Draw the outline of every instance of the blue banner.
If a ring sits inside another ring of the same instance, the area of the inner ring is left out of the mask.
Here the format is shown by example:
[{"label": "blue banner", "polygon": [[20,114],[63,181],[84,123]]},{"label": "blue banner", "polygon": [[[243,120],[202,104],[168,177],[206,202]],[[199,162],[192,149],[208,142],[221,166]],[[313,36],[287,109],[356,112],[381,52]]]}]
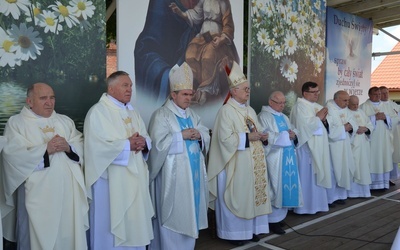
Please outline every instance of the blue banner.
[{"label": "blue banner", "polygon": [[372,39],[373,29],[373,21],[347,13],[328,7],[327,10],[327,36],[326,40],[327,44],[326,55],[327,59],[326,68],[326,93],[327,99],[331,99],[336,91],[341,90],[345,90],[351,95],[357,95],[361,103],[368,99],[368,90],[370,86],[371,72]]}]

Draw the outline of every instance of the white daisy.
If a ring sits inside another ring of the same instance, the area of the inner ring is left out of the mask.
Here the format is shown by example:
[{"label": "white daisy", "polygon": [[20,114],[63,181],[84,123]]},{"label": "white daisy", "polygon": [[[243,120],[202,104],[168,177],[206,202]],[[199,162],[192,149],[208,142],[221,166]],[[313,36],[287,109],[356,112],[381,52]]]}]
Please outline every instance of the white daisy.
[{"label": "white daisy", "polygon": [[64,22],[64,20],[69,28],[70,28],[73,26],[77,25],[79,22],[76,16],[73,15],[74,9],[72,6],[66,6],[59,2],[59,1],[55,1],[56,5],[50,5],[49,7],[53,9],[56,16],[57,17],[59,18],[59,22]]},{"label": "white daisy", "polygon": [[280,71],[282,75],[282,76],[286,76],[288,74],[289,68],[292,62],[286,55],[282,60],[280,64]]},{"label": "white daisy", "polygon": [[278,25],[276,26],[272,29],[273,33],[277,38],[283,36],[284,34],[284,29],[282,28]]},{"label": "white daisy", "polygon": [[21,14],[21,10],[24,12],[29,12],[28,6],[30,5],[30,1],[28,0],[0,0],[0,13],[2,13],[6,16],[8,16],[10,14],[12,15],[14,19],[18,20]]},{"label": "white daisy", "polygon": [[15,53],[16,52],[12,52],[12,48],[14,44],[12,40],[4,30],[0,27],[0,67],[3,67],[7,65],[7,64],[11,67],[15,67],[15,65],[21,66],[21,60],[18,59]]},{"label": "white daisy", "polygon": [[291,55],[296,51],[297,47],[297,40],[296,36],[292,33],[290,33],[286,35],[285,40],[285,50],[287,51],[288,55]]},{"label": "white daisy", "polygon": [[314,27],[311,31],[311,38],[314,43],[319,43],[319,38],[320,32],[318,27]]},{"label": "white daisy", "polygon": [[276,43],[275,39],[273,38],[269,39],[268,37],[266,42],[265,49],[265,50],[269,52],[273,51],[275,49]]},{"label": "white daisy", "polygon": [[88,16],[90,18],[92,17],[94,13],[95,7],[91,1],[83,0],[73,0],[68,3],[73,7],[73,13],[77,18],[81,17],[85,20],[87,20]]},{"label": "white daisy", "polygon": [[297,79],[298,67],[297,63],[294,60],[290,65],[286,77],[288,80],[288,81],[292,83]]},{"label": "white daisy", "polygon": [[266,13],[268,17],[272,17],[273,15],[276,11],[274,7],[274,4],[270,2],[269,1],[266,5],[265,13]]},{"label": "white daisy", "polygon": [[8,31],[9,35],[12,40],[14,44],[11,50],[15,52],[17,57],[21,60],[26,61],[30,58],[34,60],[37,58],[37,55],[41,55],[40,50],[43,50],[42,39],[38,37],[39,33],[38,31],[34,31],[33,27],[27,28],[26,23],[21,23],[19,27],[14,24],[11,25],[11,29]]},{"label": "white daisy", "polygon": [[282,46],[276,45],[273,50],[272,52],[273,56],[276,59],[278,59],[282,56],[283,52],[283,51],[281,47]]},{"label": "white daisy", "polygon": [[296,33],[297,37],[301,39],[304,38],[304,37],[306,33],[306,26],[300,25],[299,24],[296,28]]},{"label": "white daisy", "polygon": [[42,14],[41,5],[40,3],[35,3],[37,4],[32,4],[30,5],[30,9],[31,11],[25,13],[26,17],[26,21],[28,22],[32,22],[32,15],[33,13],[33,17],[35,25],[38,25],[40,20],[44,19],[43,18],[41,14]]},{"label": "white daisy", "polygon": [[251,10],[252,14],[258,16],[259,14],[259,10],[257,2],[257,0],[252,0],[251,3]]},{"label": "white daisy", "polygon": [[60,33],[58,32],[63,30],[62,25],[59,24],[59,20],[56,16],[54,12],[44,10],[42,14],[41,13],[42,18],[40,20],[39,25],[40,27],[44,27],[44,32],[47,33],[50,31],[51,32],[56,34]]},{"label": "white daisy", "polygon": [[297,12],[289,11],[287,15],[287,24],[292,25],[294,28],[294,24],[295,26],[298,22],[298,18],[299,20],[298,14]]},{"label": "white daisy", "polygon": [[268,35],[266,29],[263,28],[257,32],[257,38],[258,42],[262,45],[266,45],[268,40]]}]

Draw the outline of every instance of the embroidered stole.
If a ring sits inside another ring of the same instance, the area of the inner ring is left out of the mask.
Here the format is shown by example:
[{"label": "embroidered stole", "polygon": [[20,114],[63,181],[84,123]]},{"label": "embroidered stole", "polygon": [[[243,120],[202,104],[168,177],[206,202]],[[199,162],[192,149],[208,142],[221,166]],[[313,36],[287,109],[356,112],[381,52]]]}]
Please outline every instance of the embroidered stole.
[{"label": "embroidered stole", "polygon": [[[255,184],[254,182],[255,194],[255,205],[258,206],[266,204],[267,200],[267,191],[266,193],[267,188],[266,167],[266,163],[265,159],[264,150],[261,141],[250,141],[250,148],[254,164],[254,176]],[[249,132],[257,132],[257,129],[253,120],[249,116],[245,120],[246,125]]]},{"label": "embroidered stole", "polygon": [[[199,144],[197,140],[185,140],[186,148],[190,164],[191,169],[193,186],[194,194],[194,198],[195,210],[196,216],[197,228],[199,228],[199,214],[200,192],[200,148]],[[190,128],[193,128],[193,124],[190,118],[183,118],[176,116],[181,129],[182,130]]]},{"label": "embroidered stole", "polygon": [[[282,207],[299,207],[299,176],[296,156],[293,143],[292,141],[292,145],[283,148],[282,161],[281,165],[282,167]],[[275,121],[279,130],[279,132],[286,131],[289,129],[283,115],[282,117],[274,114]]]}]

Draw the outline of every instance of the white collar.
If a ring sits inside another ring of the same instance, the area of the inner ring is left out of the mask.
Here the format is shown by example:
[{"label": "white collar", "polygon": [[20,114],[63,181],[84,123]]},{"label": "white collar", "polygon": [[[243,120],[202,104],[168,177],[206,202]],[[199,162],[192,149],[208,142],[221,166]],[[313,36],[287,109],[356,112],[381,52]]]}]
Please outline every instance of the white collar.
[{"label": "white collar", "polygon": [[374,102],[370,100],[373,105],[376,106],[380,104],[381,102],[382,101]]},{"label": "white collar", "polygon": [[110,95],[108,94],[105,95],[115,104],[119,107],[122,108],[127,108],[129,110],[134,110],[133,106],[129,103],[127,103],[125,104],[119,101]]},{"label": "white collar", "polygon": [[263,106],[262,109],[264,109],[264,110],[269,112],[275,115],[282,116],[282,112],[279,112],[273,109],[271,108],[273,107],[267,106]]},{"label": "white collar", "polygon": [[187,118],[186,110],[185,110],[181,108],[177,105],[176,104],[172,99],[171,101],[172,103],[176,108],[182,116],[182,117]]},{"label": "white collar", "polygon": [[232,97],[232,101],[234,101],[238,106],[242,108],[246,107],[246,104],[242,104],[237,101]]}]

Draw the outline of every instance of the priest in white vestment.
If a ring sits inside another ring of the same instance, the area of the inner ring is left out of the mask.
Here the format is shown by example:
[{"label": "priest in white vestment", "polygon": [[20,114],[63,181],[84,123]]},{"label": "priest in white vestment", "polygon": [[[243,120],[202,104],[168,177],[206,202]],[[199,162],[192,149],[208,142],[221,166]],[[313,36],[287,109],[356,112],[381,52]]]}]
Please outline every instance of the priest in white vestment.
[{"label": "priest in white vestment", "polygon": [[297,136],[298,132],[290,122],[288,117],[282,113],[286,103],[286,99],[282,92],[278,91],[274,91],[270,96],[268,102],[269,106],[263,106],[261,111],[258,115],[258,120],[261,126],[262,130],[269,134],[268,141],[268,145],[264,147],[265,154],[268,168],[272,209],[273,213],[269,214],[269,227],[270,231],[280,235],[286,232],[281,228],[280,223],[287,215],[288,209],[302,206],[302,194],[299,176],[296,152],[295,146],[298,142]]},{"label": "priest in white vestment", "polygon": [[37,83],[28,88],[26,101],[27,105],[23,107],[20,113],[9,118],[5,128],[4,135],[8,141],[2,151],[3,159],[2,176],[4,183],[4,195],[1,206],[3,218],[4,237],[10,241],[16,241],[19,249],[87,249],[86,234],[88,227],[88,206],[82,169],[83,157],[83,142],[82,133],[77,130],[73,121],[67,116],[58,114],[54,111],[55,97],[52,87],[44,83]]},{"label": "priest in white vestment", "polygon": [[216,211],[217,231],[218,238],[229,240],[236,245],[243,245],[246,240],[258,241],[257,234],[269,233],[268,222],[268,215],[271,211],[268,183],[268,176],[263,147],[263,142],[267,144],[268,134],[262,133],[255,111],[247,103],[250,93],[249,84],[238,64],[234,62],[231,70],[228,75],[231,96],[218,112],[215,123],[211,143],[208,167],[209,183],[211,206]]},{"label": "priest in white vestment", "polygon": [[351,95],[349,101],[348,107],[353,118],[353,120],[357,123],[358,129],[352,133],[351,142],[352,150],[354,159],[355,167],[352,186],[348,192],[348,196],[353,198],[358,197],[370,197],[371,195],[369,185],[371,184],[370,165],[370,135],[373,130],[373,126],[368,116],[367,117],[363,110],[359,109],[359,99],[356,95]]},{"label": "priest in white vestment", "polygon": [[329,125],[327,119],[328,109],[317,103],[320,91],[317,83],[311,82],[305,82],[302,87],[302,92],[303,98],[298,98],[290,113],[290,122],[299,130],[298,139],[298,149],[297,151],[299,163],[299,172],[303,195],[303,206],[294,209],[294,212],[300,214],[314,214],[318,212],[329,211],[327,192],[326,188],[332,188],[331,163],[328,138],[328,131]]},{"label": "priest in white vestment", "polygon": [[151,219],[155,213],[151,201],[149,187],[149,173],[146,161],[148,153],[151,148],[151,140],[148,134],[144,123],[139,113],[134,109],[130,103],[132,92],[132,82],[128,74],[122,71],[118,71],[111,74],[107,79],[107,92],[102,95],[99,101],[89,111],[86,116],[84,125],[85,145],[85,177],[87,191],[91,200],[90,209],[90,249],[145,249],[153,237],[153,233]]},{"label": "priest in white vestment", "polygon": [[389,183],[390,173],[393,168],[393,161],[392,157],[393,153],[393,144],[392,123],[391,116],[384,110],[386,109],[385,104],[380,101],[381,96],[380,89],[377,87],[370,88],[368,93],[369,97],[360,107],[370,119],[374,127],[374,129],[371,134],[371,143],[370,166],[371,176],[372,182],[369,189],[376,189],[383,190],[389,188]]},{"label": "priest in white vestment", "polygon": [[196,240],[199,236],[199,230],[207,228],[208,224],[207,218],[208,202],[208,181],[205,163],[205,157],[208,151],[210,139],[209,129],[202,124],[201,119],[189,106],[193,95],[193,74],[188,64],[184,62],[181,66],[175,65],[169,73],[170,91],[170,96],[163,106],[154,112],[149,122],[149,132],[153,145],[149,158],[150,180],[155,189],[152,193],[152,199],[155,200],[156,215],[153,221],[154,237],[150,245],[150,249],[162,250],[175,249],[194,249]]},{"label": "priest in white vestment", "polygon": [[350,190],[353,182],[354,170],[355,163],[351,148],[351,143],[350,138],[351,134],[358,129],[357,125],[352,116],[351,116],[347,107],[349,100],[349,95],[346,91],[340,90],[335,93],[333,99],[327,101],[328,112],[329,132],[328,137],[332,163],[333,175],[332,180],[336,182],[332,184],[332,188],[327,189],[328,197],[328,201],[330,204],[334,202],[340,204],[344,204],[346,198],[347,200],[347,191]]},{"label": "priest in white vestment", "polygon": [[[392,121],[393,144],[393,158],[392,156],[393,164],[393,169],[390,173],[390,179],[396,180],[396,179],[400,178],[400,173],[398,164],[400,163],[400,116],[399,111],[400,113],[400,108],[398,104],[390,100],[389,99],[389,91],[387,87],[381,86],[379,88],[381,92],[381,101],[385,107],[385,112],[391,117]],[[394,185],[394,182],[390,181],[390,185]]]}]

